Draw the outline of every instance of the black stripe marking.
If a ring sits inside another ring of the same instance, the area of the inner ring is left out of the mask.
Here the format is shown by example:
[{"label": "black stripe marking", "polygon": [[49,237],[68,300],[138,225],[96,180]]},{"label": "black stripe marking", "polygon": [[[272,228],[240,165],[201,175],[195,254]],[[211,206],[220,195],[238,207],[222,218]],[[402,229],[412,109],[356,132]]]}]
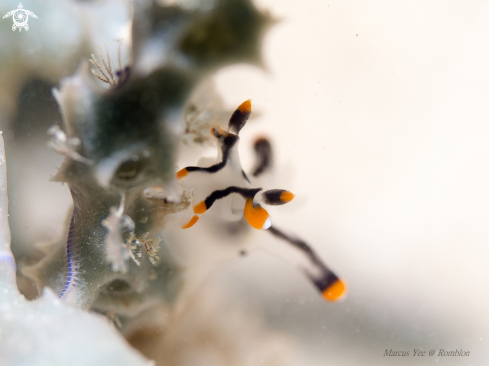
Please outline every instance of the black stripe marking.
[{"label": "black stripe marking", "polygon": [[273,190],[268,190],[263,193],[262,198],[263,203],[267,204],[268,205],[281,205],[287,203],[287,202],[282,201],[281,198],[282,193],[287,192],[286,190],[278,189],[271,189]]},{"label": "black stripe marking", "polygon": [[332,271],[328,269],[324,263],[322,262],[314,251],[308,244],[301,240],[292,238],[273,226],[266,230],[275,236],[288,242],[297,248],[303,251],[309,258],[313,265],[317,266],[321,271],[321,276],[318,278],[314,277],[310,274],[305,271],[305,273],[315,285],[321,293],[322,293],[332,285],[339,279]]},{"label": "black stripe marking", "polygon": [[255,178],[265,172],[271,168],[272,156],[272,148],[270,142],[265,138],[261,138],[255,141],[254,148],[256,156],[256,165],[252,173]]},{"label": "black stripe marking", "polygon": [[237,141],[239,141],[239,137],[235,135],[231,134],[225,135],[227,136],[216,134],[215,132],[215,136],[220,140],[223,158],[222,162],[216,164],[210,167],[202,167],[190,166],[185,168],[189,172],[193,172],[197,171],[211,173],[215,173],[224,168],[227,163],[230,154],[230,150],[236,145]]},{"label": "black stripe marking", "polygon": [[206,198],[204,202],[207,210],[213,205],[216,200],[224,198],[233,193],[240,194],[244,198],[253,197],[263,188],[258,188],[250,189],[233,186],[227,188],[222,190],[217,190],[213,192]]}]

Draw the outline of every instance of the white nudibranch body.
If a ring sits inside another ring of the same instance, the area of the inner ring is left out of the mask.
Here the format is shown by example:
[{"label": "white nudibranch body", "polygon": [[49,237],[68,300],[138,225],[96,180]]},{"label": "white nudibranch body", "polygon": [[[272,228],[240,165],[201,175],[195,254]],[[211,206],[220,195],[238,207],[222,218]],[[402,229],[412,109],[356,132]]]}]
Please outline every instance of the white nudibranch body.
[{"label": "white nudibranch body", "polygon": [[[176,177],[185,189],[195,189],[195,194],[192,201],[192,209],[194,214],[189,221],[184,224],[182,228],[189,228],[197,222],[199,217],[214,205],[219,207],[213,210],[220,212],[220,216],[228,221],[238,221],[244,217],[251,226],[257,229],[268,229],[271,225],[271,220],[267,211],[255,202],[255,198],[262,189],[252,187],[249,179],[241,166],[238,150],[239,140],[239,132],[246,123],[251,113],[251,101],[249,100],[241,104],[232,115],[229,122],[228,132],[219,127],[211,129],[211,134],[218,139],[220,150],[220,161],[208,167],[192,166],[184,168],[177,172]],[[279,196],[277,202],[271,204],[281,204]],[[290,197],[294,196],[288,191]]]},{"label": "white nudibranch body", "polygon": [[[182,191],[182,198],[188,206],[174,213],[166,215],[164,219],[178,225],[183,229],[188,229],[194,226],[198,221],[200,216],[211,210],[219,217],[229,222],[238,221],[244,217],[248,224],[255,229],[265,230],[278,238],[287,242],[289,246],[275,253],[301,270],[319,290],[327,300],[334,301],[343,297],[346,292],[346,285],[323,263],[310,246],[303,241],[286,234],[272,225],[270,214],[257,202],[260,201],[267,205],[281,205],[292,201],[294,196],[291,192],[280,189],[275,189],[264,191],[260,188],[253,187],[247,175],[242,168],[238,155],[239,132],[245,125],[251,113],[251,101],[247,100],[236,109],[230,119],[227,131],[219,127],[211,129],[211,134],[217,139],[220,150],[218,162],[209,166],[189,166],[177,171],[176,178]],[[266,139],[261,138],[255,142],[255,151],[258,159],[251,176],[256,177],[268,169],[271,161],[271,145]],[[155,188],[145,191],[147,199],[162,199],[163,192]],[[178,214],[178,219],[171,217]]]}]

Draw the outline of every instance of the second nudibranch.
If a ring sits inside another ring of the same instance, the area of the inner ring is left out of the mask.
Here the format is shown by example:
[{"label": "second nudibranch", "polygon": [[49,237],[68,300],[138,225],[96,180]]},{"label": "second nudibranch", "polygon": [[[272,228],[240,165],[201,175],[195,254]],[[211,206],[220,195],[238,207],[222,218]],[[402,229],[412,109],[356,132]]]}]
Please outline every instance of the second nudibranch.
[{"label": "second nudibranch", "polygon": [[[319,258],[309,245],[284,233],[272,225],[270,214],[259,204],[272,205],[281,205],[292,201],[294,196],[291,192],[281,189],[273,189],[265,191],[260,188],[253,187],[248,177],[241,166],[238,152],[239,132],[245,125],[251,114],[251,100],[246,100],[235,110],[230,119],[227,131],[219,127],[211,129],[211,133],[218,139],[219,151],[218,163],[207,167],[189,166],[178,171],[176,177],[186,189],[194,190],[191,207],[192,215],[186,215],[187,220],[182,228],[187,229],[196,224],[200,215],[204,214],[216,204],[221,206],[219,212],[224,219],[230,221],[238,221],[244,217],[250,226],[256,229],[266,230],[276,237],[289,243],[287,260],[299,267],[321,292],[327,300],[334,301],[344,296],[346,292],[346,286]],[[255,145],[258,163],[252,175],[257,176],[269,167],[271,158],[271,147],[266,139],[259,139]],[[283,258],[285,250],[277,254]]]}]

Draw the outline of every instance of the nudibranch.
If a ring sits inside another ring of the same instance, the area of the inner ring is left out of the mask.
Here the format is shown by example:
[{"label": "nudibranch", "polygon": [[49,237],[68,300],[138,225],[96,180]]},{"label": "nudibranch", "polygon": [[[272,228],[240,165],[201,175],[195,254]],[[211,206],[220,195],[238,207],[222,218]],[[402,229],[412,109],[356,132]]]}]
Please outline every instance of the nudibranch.
[{"label": "nudibranch", "polygon": [[[266,230],[277,238],[286,242],[290,245],[288,249],[292,249],[292,254],[285,257],[296,266],[308,277],[327,300],[334,301],[343,297],[346,293],[346,285],[321,260],[311,247],[303,241],[288,235],[273,225],[269,213],[259,204],[270,205],[280,205],[285,204],[293,200],[295,194],[283,189],[272,189],[264,191],[260,188],[253,187],[250,179],[241,166],[238,151],[239,133],[245,125],[251,114],[251,101],[247,100],[236,109],[229,120],[227,131],[219,127],[210,129],[212,134],[217,139],[219,147],[218,163],[207,167],[197,166],[188,166],[176,172],[176,178],[186,191],[193,191],[192,203],[188,209],[192,213],[183,216],[187,219],[181,227],[185,229],[190,228],[198,222],[200,216],[211,210],[214,205],[219,201],[223,202],[219,211],[229,221],[238,221],[244,218],[251,227],[261,230]],[[261,138],[255,142],[255,152],[258,159],[251,175],[257,177],[269,168],[271,160],[271,146],[267,139]],[[277,254],[283,257],[286,251]]]}]

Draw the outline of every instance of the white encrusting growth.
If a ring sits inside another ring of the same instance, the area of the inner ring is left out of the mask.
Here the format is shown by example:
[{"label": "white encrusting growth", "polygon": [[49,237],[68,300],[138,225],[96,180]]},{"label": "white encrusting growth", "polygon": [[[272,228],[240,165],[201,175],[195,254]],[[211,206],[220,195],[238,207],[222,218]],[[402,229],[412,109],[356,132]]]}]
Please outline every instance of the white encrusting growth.
[{"label": "white encrusting growth", "polygon": [[48,142],[48,146],[52,148],[60,154],[70,158],[74,160],[88,165],[92,165],[93,163],[91,160],[84,157],[79,154],[76,149],[80,144],[80,139],[76,138],[67,138],[66,134],[60,129],[58,125],[54,125],[48,129],[47,133],[52,136],[53,136],[52,140]]},{"label": "white encrusting growth", "polygon": [[194,189],[185,190],[181,187],[176,187],[176,193],[172,194],[163,188],[158,186],[154,186],[144,190],[143,195],[146,199],[157,205],[158,210],[161,212],[161,225],[165,228],[173,227],[174,226],[181,227],[189,221],[193,214],[191,207],[192,198],[195,192]]},{"label": "white encrusting growth", "polygon": [[134,234],[130,235],[130,238],[126,241],[123,236],[123,232],[125,229],[132,233],[135,227],[133,220],[128,216],[123,214],[125,202],[125,197],[123,194],[119,208],[111,207],[109,216],[104,220],[102,221],[102,225],[108,230],[105,238],[105,242],[107,253],[107,258],[111,263],[113,271],[125,273],[127,270],[126,259],[131,258],[138,265],[140,264],[133,252],[131,244]]}]

